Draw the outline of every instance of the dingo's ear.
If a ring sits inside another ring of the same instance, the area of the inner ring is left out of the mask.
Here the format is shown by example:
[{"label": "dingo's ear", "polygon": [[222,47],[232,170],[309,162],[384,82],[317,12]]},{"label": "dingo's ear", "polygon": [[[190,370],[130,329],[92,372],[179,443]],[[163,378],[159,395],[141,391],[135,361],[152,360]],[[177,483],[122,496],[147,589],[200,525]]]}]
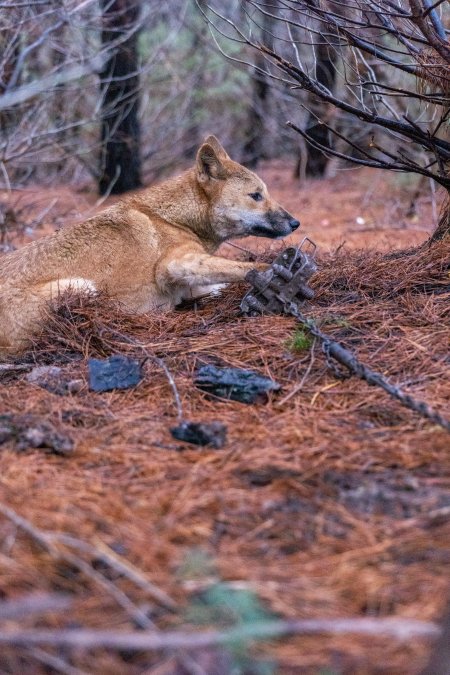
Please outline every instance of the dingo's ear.
[{"label": "dingo's ear", "polygon": [[210,179],[225,179],[227,174],[226,169],[223,163],[223,160],[229,159],[227,154],[217,139],[213,136],[209,136],[200,147],[197,154],[197,175],[199,182],[204,184],[208,183]]},{"label": "dingo's ear", "polygon": [[214,135],[210,135],[204,140],[204,144],[210,145],[215,151],[217,155],[223,159],[230,159],[227,153],[223,147],[218,139]]}]

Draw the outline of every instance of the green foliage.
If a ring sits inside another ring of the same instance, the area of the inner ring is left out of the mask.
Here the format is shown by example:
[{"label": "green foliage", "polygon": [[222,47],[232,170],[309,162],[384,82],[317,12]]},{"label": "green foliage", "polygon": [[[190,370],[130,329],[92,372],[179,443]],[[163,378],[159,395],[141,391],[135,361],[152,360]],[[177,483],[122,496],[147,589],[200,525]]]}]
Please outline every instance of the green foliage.
[{"label": "green foliage", "polygon": [[218,582],[210,587],[195,600],[188,609],[187,618],[190,622],[198,624],[218,624],[224,627],[232,627],[240,624],[253,623],[261,621],[266,621],[272,618],[266,611],[253,591],[246,589],[238,589],[225,582]]},{"label": "green foliage", "polygon": [[[292,352],[301,352],[310,350],[313,343],[313,337],[304,328],[297,327],[292,337],[285,342],[285,347]],[[337,314],[327,314],[320,318],[317,323],[320,327],[327,326],[334,326],[342,328],[351,328],[351,325],[345,316]]]},{"label": "green foliage", "polygon": [[[217,629],[229,630],[236,629],[232,637],[225,645],[232,660],[232,675],[243,675],[250,672],[254,675],[272,675],[274,668],[272,663],[255,659],[250,652],[250,639],[241,633],[239,628],[244,628],[275,618],[264,607],[259,599],[252,590],[245,588],[238,588],[230,583],[219,580],[200,593],[193,597],[185,612],[185,619],[188,623],[200,626],[213,626]],[[216,571],[214,562],[204,550],[194,548],[188,555],[177,573],[185,578],[194,578],[199,579],[209,576]]]},{"label": "green foliage", "polygon": [[304,330],[297,327],[292,337],[286,341],[285,346],[291,351],[297,352],[301,351],[305,351],[310,349],[313,341],[310,335]]}]

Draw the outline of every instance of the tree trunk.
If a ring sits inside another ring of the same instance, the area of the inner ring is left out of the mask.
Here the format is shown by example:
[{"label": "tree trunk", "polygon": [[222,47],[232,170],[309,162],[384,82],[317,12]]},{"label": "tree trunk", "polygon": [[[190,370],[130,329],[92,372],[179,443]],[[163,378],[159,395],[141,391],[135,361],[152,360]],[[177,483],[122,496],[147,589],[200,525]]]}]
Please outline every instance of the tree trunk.
[{"label": "tree trunk", "polygon": [[[246,141],[244,145],[241,160],[244,165],[252,169],[256,168],[260,160],[263,156],[265,124],[264,120],[267,107],[267,103],[270,86],[267,76],[264,74],[265,64],[265,59],[262,53],[258,52],[256,56],[253,77],[253,86],[252,99],[249,111],[246,134]],[[270,4],[270,12],[265,13],[262,18],[262,22],[261,31],[262,31],[261,42],[267,45],[270,41],[274,19],[272,15],[276,15],[276,0]]]},{"label": "tree trunk", "polygon": [[[111,49],[101,80],[102,108],[100,173],[99,186],[100,194],[113,193],[118,194],[141,186],[140,129],[138,117],[139,97],[139,84],[137,44],[138,40],[139,0],[101,0],[101,7],[103,14],[102,44],[106,50],[111,43]],[[124,41],[119,40],[123,35]]]},{"label": "tree trunk", "polygon": [[[20,54],[20,38],[13,33],[12,29],[5,28],[0,22],[0,94],[3,94],[7,89],[15,70]],[[10,131],[10,127],[16,123],[18,114],[16,110],[4,110],[0,111],[0,132],[7,138]],[[14,86],[20,86],[21,73],[19,73]]]},{"label": "tree trunk", "polygon": [[[205,106],[205,74],[208,69],[208,52],[206,48],[208,27],[201,14],[195,24],[194,22],[193,30],[191,54],[187,56],[193,60],[196,73],[196,78],[193,83],[192,92],[192,102],[189,109],[189,118],[187,126],[183,136],[183,155],[185,159],[192,160],[195,158],[197,150],[202,140],[202,134],[200,121],[202,112]],[[207,0],[197,0],[197,4],[203,13],[207,13],[208,9],[207,4]],[[202,64],[198,69],[198,62]]]},{"label": "tree trunk", "polygon": [[436,229],[431,236],[427,242],[431,244],[442,240],[450,235],[450,191],[447,195],[441,216]]},{"label": "tree trunk", "polygon": [[[330,143],[329,132],[325,125],[320,123],[317,118],[321,119],[323,117],[327,119],[329,112],[329,104],[322,102],[315,103],[311,101],[309,107],[311,108],[306,125],[307,132],[313,141],[317,142],[326,148],[330,147]],[[335,83],[336,75],[334,64],[332,47],[321,41],[315,48],[316,52],[316,76],[317,82],[323,85],[332,91]],[[310,146],[308,149],[305,171],[306,175],[312,177],[322,177],[325,173],[329,158],[321,152]],[[301,160],[299,160],[299,164],[298,173],[300,170]]]}]

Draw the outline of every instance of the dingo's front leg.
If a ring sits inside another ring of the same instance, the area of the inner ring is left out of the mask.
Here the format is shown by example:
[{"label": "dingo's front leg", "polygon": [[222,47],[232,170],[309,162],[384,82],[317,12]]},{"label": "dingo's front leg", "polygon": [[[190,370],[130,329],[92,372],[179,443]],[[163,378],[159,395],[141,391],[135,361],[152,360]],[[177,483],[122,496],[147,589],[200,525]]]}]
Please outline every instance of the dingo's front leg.
[{"label": "dingo's front leg", "polygon": [[159,286],[166,289],[172,285],[183,286],[188,288],[240,281],[244,279],[248,272],[253,269],[264,270],[269,266],[263,263],[240,262],[202,252],[191,252],[183,253],[174,251],[171,256],[167,256],[158,264],[157,280]]}]

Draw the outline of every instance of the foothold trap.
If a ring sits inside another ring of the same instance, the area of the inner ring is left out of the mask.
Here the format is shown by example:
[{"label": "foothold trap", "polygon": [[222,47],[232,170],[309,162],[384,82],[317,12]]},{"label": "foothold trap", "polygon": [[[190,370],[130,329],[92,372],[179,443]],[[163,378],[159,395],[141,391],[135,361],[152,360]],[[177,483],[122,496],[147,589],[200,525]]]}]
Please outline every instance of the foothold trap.
[{"label": "foothold trap", "polygon": [[252,270],[247,274],[246,279],[252,286],[243,299],[240,306],[242,312],[248,315],[253,316],[265,313],[272,314],[279,314],[285,311],[286,306],[292,303],[299,304],[314,297],[314,292],[308,284],[308,280],[317,270],[317,265],[315,261],[316,244],[306,236],[298,247],[290,247],[284,250],[275,260],[268,269],[263,272]]}]

